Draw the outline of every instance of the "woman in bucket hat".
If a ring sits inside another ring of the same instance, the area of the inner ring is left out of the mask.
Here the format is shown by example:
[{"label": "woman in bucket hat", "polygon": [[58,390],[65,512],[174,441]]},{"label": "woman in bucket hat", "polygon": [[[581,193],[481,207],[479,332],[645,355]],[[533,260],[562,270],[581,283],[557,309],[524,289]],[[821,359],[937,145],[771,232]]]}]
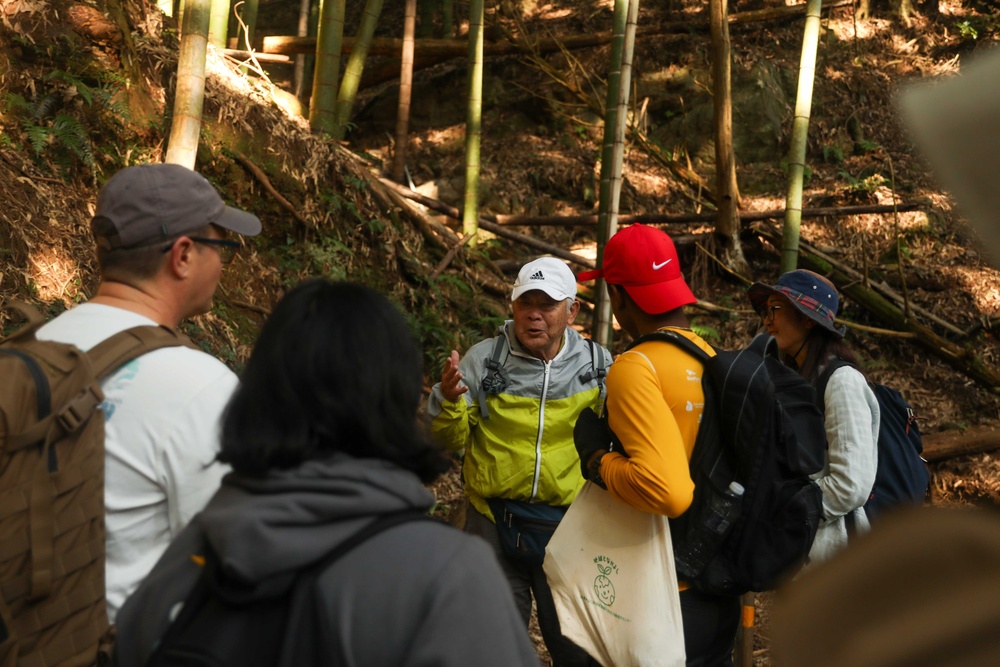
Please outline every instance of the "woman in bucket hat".
[{"label": "woman in bucket hat", "polygon": [[828,446],[825,465],[815,478],[823,493],[823,516],[808,558],[813,563],[825,560],[848,542],[848,530],[866,532],[869,525],[863,507],[869,496],[876,476],[879,421],[879,406],[866,378],[857,368],[857,358],[844,342],[845,328],[834,323],[839,304],[839,295],[834,285],[826,278],[810,271],[800,269],[782,274],[773,286],[756,281],[748,290],[747,295],[768,333],[774,337],[785,364],[796,369],[823,395],[820,405],[824,412]]}]

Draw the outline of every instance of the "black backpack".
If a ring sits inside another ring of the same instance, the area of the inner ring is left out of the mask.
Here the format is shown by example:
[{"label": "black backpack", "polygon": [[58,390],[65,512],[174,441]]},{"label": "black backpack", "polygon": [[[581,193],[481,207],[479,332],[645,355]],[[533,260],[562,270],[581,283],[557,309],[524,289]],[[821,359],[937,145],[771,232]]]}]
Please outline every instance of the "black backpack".
[{"label": "black backpack", "polygon": [[418,520],[441,521],[417,511],[404,511],[379,517],[347,539],[327,555],[300,572],[289,574],[286,581],[264,583],[274,587],[273,595],[262,595],[259,590],[224,575],[214,552],[206,545],[204,568],[194,587],[148,661],[147,667],[233,667],[273,666],[279,664],[286,641],[301,643],[295,656],[302,659],[303,666],[325,664],[316,643],[310,643],[296,633],[290,614],[293,599],[299,594],[309,595],[318,577],[336,561],[357,546],[375,535],[400,524]]},{"label": "black backpack", "polygon": [[693,501],[688,510],[670,522],[677,576],[708,594],[733,594],[769,590],[796,571],[806,560],[822,515],[822,491],[809,477],[823,468],[826,445],[823,417],[815,403],[815,392],[806,379],[780,361],[775,340],[767,334],[757,335],[746,349],[731,351],[720,350],[712,357],[684,336],[670,331],[657,331],[640,337],[632,346],[651,340],[665,341],[680,347],[704,364],[703,383],[705,406],[689,466],[695,486]]},{"label": "black backpack", "polygon": [[[863,507],[870,522],[876,521],[884,512],[898,506],[924,503],[929,487],[929,473],[926,462],[922,457],[922,440],[913,408],[898,391],[887,386],[869,381],[880,407],[880,424],[877,444],[878,454],[878,464],[875,482],[868,500]],[[852,364],[840,359],[834,359],[819,377],[817,394],[821,411],[826,389],[830,378],[835,370]]]}]

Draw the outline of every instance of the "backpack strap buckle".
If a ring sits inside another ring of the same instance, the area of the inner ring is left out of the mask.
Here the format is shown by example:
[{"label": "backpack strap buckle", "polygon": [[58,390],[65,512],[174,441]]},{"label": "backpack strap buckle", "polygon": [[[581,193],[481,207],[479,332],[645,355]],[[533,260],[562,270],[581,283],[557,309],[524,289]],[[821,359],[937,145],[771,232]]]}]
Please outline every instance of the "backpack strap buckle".
[{"label": "backpack strap buckle", "polygon": [[96,382],[90,385],[79,395],[67,404],[57,417],[57,423],[67,433],[74,431],[87,421],[104,399],[104,394]]}]

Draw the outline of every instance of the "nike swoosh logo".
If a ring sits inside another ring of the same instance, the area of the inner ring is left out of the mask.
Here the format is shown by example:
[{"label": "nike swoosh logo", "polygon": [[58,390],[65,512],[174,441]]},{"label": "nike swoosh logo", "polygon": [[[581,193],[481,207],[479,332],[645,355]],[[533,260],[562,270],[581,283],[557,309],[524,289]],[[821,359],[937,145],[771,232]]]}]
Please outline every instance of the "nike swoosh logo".
[{"label": "nike swoosh logo", "polygon": [[669,259],[659,263],[653,262],[652,266],[653,270],[658,270],[665,266],[666,265],[673,260]]}]

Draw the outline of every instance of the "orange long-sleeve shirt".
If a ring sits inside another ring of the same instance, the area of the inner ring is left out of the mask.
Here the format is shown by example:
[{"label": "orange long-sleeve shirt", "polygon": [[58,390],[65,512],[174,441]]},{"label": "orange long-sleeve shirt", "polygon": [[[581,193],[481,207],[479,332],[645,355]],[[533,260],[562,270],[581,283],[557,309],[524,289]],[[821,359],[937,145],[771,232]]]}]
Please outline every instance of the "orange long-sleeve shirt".
[{"label": "orange long-sleeve shirt", "polygon": [[[700,362],[679,348],[667,342],[649,341],[618,356],[608,371],[606,404],[610,426],[622,444],[628,457],[613,452],[602,459],[600,473],[610,493],[619,500],[640,510],[675,517],[684,512],[692,502],[694,485],[689,472],[689,463],[704,407],[704,396],[701,383],[703,367]],[[693,332],[683,329],[670,328],[693,341],[708,352],[714,354],[712,348]]]}]

